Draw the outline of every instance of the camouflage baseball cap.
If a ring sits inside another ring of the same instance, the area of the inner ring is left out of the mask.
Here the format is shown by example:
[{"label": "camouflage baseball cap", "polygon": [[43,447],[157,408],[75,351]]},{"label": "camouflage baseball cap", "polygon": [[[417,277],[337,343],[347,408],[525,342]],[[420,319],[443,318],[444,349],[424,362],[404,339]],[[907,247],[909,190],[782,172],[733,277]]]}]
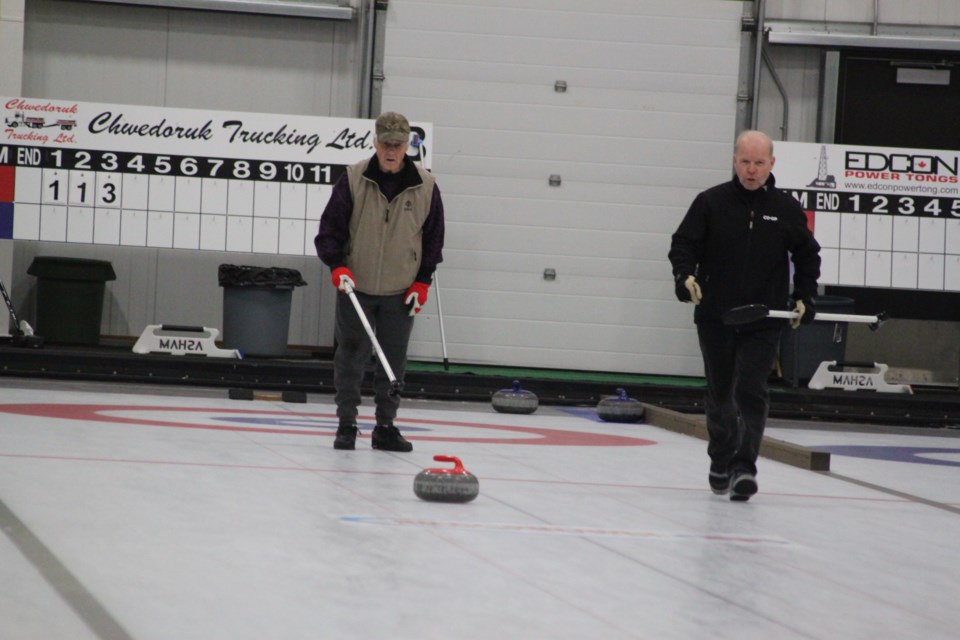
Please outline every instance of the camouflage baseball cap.
[{"label": "camouflage baseball cap", "polygon": [[408,120],[401,114],[394,112],[387,112],[380,115],[376,121],[376,137],[379,142],[384,143],[405,143],[409,141],[410,133],[410,126]]}]

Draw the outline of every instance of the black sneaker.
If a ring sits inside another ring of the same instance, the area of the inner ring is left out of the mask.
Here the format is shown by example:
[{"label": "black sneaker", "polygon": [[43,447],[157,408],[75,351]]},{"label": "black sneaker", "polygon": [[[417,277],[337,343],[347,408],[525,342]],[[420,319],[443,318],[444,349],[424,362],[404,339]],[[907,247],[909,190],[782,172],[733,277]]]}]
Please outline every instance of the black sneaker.
[{"label": "black sneaker", "polygon": [[709,475],[709,485],[714,494],[719,495],[726,495],[730,490],[730,474],[726,467],[717,463],[711,463]]},{"label": "black sneaker", "polygon": [[412,444],[403,437],[397,427],[390,425],[377,425],[372,432],[372,448],[388,451],[403,452],[410,452],[413,448]]},{"label": "black sneaker", "polygon": [[733,476],[730,485],[730,500],[735,501],[746,501],[758,491],[758,484],[754,475],[745,471],[738,471]]},{"label": "black sneaker", "polygon": [[357,435],[359,431],[356,423],[348,422],[343,422],[338,427],[334,443],[334,448],[340,450],[354,450]]}]

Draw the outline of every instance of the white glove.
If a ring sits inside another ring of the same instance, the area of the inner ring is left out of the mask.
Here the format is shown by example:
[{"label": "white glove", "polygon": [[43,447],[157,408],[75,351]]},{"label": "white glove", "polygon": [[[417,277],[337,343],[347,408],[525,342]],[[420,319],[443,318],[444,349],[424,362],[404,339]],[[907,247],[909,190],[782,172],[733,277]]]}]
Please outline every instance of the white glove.
[{"label": "white glove", "polygon": [[790,327],[793,329],[797,329],[801,324],[803,316],[806,310],[804,303],[799,299],[795,301],[795,306],[794,311],[798,314],[796,318],[790,320]]},{"label": "white glove", "polygon": [[700,286],[693,275],[689,275],[684,282],[684,286],[689,292],[691,300],[695,305],[700,303],[702,299],[702,292]]}]

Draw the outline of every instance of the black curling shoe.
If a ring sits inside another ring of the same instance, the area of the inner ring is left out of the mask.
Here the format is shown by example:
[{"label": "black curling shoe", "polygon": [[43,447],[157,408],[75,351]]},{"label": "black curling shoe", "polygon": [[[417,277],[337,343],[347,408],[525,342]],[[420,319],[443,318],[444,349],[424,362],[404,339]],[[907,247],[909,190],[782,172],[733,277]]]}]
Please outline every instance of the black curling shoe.
[{"label": "black curling shoe", "polygon": [[359,429],[355,423],[341,423],[338,427],[334,443],[334,448],[340,450],[354,450],[356,439]]},{"label": "black curling shoe", "polygon": [[757,494],[758,486],[755,476],[748,472],[741,471],[733,474],[730,486],[730,500],[735,501],[748,501],[752,495]]},{"label": "black curling shoe", "polygon": [[386,451],[405,452],[410,452],[413,448],[412,444],[403,437],[397,427],[390,425],[377,425],[372,432],[372,448]]},{"label": "black curling shoe", "polygon": [[709,477],[708,478],[710,487],[714,494],[721,495],[726,495],[730,490],[731,479],[730,474],[725,465],[721,465],[713,462],[710,467]]}]

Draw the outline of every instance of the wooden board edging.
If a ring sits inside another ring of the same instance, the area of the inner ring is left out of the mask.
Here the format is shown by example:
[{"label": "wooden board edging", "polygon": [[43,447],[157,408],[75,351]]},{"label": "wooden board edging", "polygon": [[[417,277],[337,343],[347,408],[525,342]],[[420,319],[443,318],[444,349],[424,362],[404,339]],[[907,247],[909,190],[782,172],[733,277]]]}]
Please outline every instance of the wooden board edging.
[{"label": "wooden board edging", "polygon": [[[830,471],[830,453],[811,449],[766,436],[761,445],[760,456],[804,469],[815,471]],[[674,432],[693,436],[703,440],[708,440],[706,421],[703,415],[685,414],[658,406],[643,403],[646,423]]]}]

